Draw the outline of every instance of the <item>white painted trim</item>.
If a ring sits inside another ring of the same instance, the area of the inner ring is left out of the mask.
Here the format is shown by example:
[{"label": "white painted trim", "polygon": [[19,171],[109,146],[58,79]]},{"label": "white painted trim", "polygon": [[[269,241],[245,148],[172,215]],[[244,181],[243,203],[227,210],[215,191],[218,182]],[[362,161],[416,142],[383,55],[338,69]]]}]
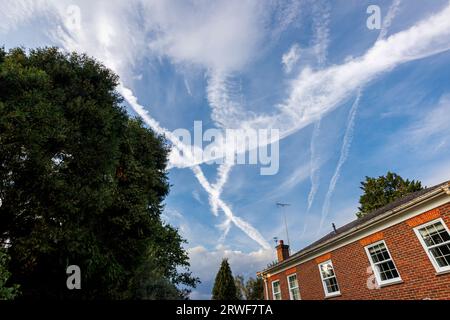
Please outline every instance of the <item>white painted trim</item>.
[{"label": "white painted trim", "polygon": [[438,274],[440,274],[445,273],[450,271],[450,266],[444,267],[440,267],[437,262],[435,258],[431,253],[428,246],[427,246],[420,233],[419,230],[435,223],[438,222],[442,223],[446,231],[450,234],[448,227],[445,222],[442,218],[438,218],[433,220],[415,227],[414,231],[427,255],[430,261]]},{"label": "white painted trim", "polygon": [[265,293],[266,300],[269,300],[269,295],[268,286],[268,282],[266,278],[263,278],[264,283]]},{"label": "white painted trim", "polygon": [[446,194],[450,195],[450,185],[446,185],[448,186],[444,186],[443,189],[446,193]]},{"label": "white painted trim", "polygon": [[[298,278],[296,273],[294,273],[287,276],[288,288],[290,300],[294,300],[293,297],[291,290],[298,289],[299,296],[299,300],[301,300],[301,296],[300,289],[298,281]],[[297,287],[291,287],[290,283],[289,278],[293,277],[294,275],[296,278],[297,283]]]},{"label": "white painted trim", "polygon": [[279,284],[278,288],[279,288],[280,299],[278,300],[282,300],[282,296],[280,280],[276,280],[271,282],[272,292],[272,300],[277,300],[279,299],[275,299],[275,288],[274,283],[278,283]]},{"label": "white painted trim", "polygon": [[[325,295],[326,298],[334,297],[340,295],[341,295],[340,288],[335,271],[334,266],[331,260],[331,259],[318,264],[319,272],[321,279],[323,288]],[[321,266],[325,264],[330,264],[333,269],[333,274],[335,275],[326,279],[328,279],[333,277],[337,280],[336,281],[338,287],[338,291],[329,293],[325,283],[325,280],[322,273]]]},{"label": "white painted trim", "polygon": [[339,238],[335,238],[331,241],[322,245],[315,250],[314,248],[309,252],[298,258],[291,261],[282,268],[278,269],[274,272],[262,272],[269,277],[280,273],[311,260],[312,260],[322,255],[340,248],[360,240],[368,236],[403,222],[409,219],[450,202],[450,197],[441,191],[441,194],[430,200],[425,203],[418,204],[411,208],[406,209],[394,215],[390,215],[386,217],[381,221],[377,221],[367,226],[360,226],[345,233]]},{"label": "white painted trim", "polygon": [[[368,258],[376,279],[378,285],[381,287],[402,282],[402,280],[399,269],[397,267],[393,258],[385,241],[384,240],[380,240],[380,241],[375,242],[364,247],[366,254]],[[396,270],[399,276],[396,278],[391,279],[387,280],[381,280],[379,271],[374,262],[370,254],[369,249],[370,248],[379,244],[383,243]]]}]

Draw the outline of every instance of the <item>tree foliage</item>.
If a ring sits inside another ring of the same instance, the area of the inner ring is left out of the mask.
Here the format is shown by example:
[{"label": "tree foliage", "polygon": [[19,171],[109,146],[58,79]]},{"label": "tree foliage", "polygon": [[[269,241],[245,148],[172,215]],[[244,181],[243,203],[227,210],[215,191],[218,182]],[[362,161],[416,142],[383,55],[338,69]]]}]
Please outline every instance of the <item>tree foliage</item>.
[{"label": "tree foliage", "polygon": [[[164,283],[165,288],[170,287],[170,297],[181,296],[185,293],[177,289],[176,285],[195,286],[198,280],[191,276],[187,254],[182,248],[183,240],[174,228],[163,223],[160,217],[163,207],[162,203],[169,191],[166,167],[168,148],[164,139],[145,127],[139,119],[130,119],[121,105],[123,98],[114,90],[118,83],[118,77],[95,60],[80,54],[63,54],[55,48],[31,50],[28,54],[22,49],[0,50],[0,198],[2,202],[0,209],[0,241],[9,241],[11,281],[20,285],[24,297],[127,299],[131,298],[164,297],[154,292],[159,285],[146,283],[141,278],[152,274],[154,283]],[[82,278],[82,290],[66,290],[66,267],[73,264],[80,266]]]},{"label": "tree foliage", "polygon": [[7,285],[7,282],[11,275],[11,274],[8,270],[9,259],[10,260],[9,256],[4,248],[0,247],[0,300],[11,300],[15,298],[19,293],[19,285]]},{"label": "tree foliage", "polygon": [[238,300],[238,295],[235,283],[230,266],[227,259],[223,259],[219,270],[216,276],[213,288],[212,295],[212,300]]},{"label": "tree foliage", "polygon": [[264,282],[262,278],[258,277],[254,278],[250,277],[247,281],[246,286],[246,299],[249,300],[264,300]]},{"label": "tree foliage", "polygon": [[238,300],[242,300],[246,299],[246,290],[245,281],[243,275],[238,275],[234,277],[234,280],[236,288],[236,296]]},{"label": "tree foliage", "polygon": [[260,277],[255,278],[251,277],[245,282],[243,275],[237,275],[235,278],[235,283],[237,291],[237,296],[239,300],[264,300],[264,283],[262,278]]},{"label": "tree foliage", "polygon": [[360,197],[359,203],[360,203],[359,211],[357,215],[359,219],[368,213],[373,211],[386,205],[399,198],[403,197],[409,193],[421,190],[423,188],[420,181],[404,179],[396,173],[388,172],[385,176],[379,176],[378,178],[366,177],[365,181],[361,182],[361,188],[364,192]]}]

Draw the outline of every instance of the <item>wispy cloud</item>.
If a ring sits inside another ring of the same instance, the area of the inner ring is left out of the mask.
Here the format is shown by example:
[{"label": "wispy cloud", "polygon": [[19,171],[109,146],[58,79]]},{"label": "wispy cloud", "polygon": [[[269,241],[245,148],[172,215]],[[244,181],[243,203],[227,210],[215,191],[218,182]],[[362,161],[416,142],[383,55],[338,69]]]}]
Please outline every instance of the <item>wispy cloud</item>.
[{"label": "wispy cloud", "polygon": [[[340,176],[342,168],[348,157],[353,138],[356,115],[363,92],[362,86],[357,90],[356,97],[350,110],[346,130],[344,137],[340,155],[335,171],[331,179],[322,209],[322,213],[318,233],[320,233],[322,227],[325,219],[328,216],[330,208],[331,200],[333,194]],[[377,41],[381,40],[385,37],[392,22],[398,12],[401,0],[394,0],[389,8],[381,28]]]},{"label": "wispy cloud", "polygon": [[[312,43],[317,61],[318,68],[323,68],[326,62],[329,42],[329,29],[330,9],[327,3],[319,2],[315,2],[312,8],[313,20],[313,43]],[[321,122],[321,118],[319,118],[314,125],[313,131],[310,144],[310,179],[311,185],[308,197],[307,212],[309,212],[311,208],[319,188],[320,178],[320,156],[317,151],[317,147],[316,145],[320,136]]]},{"label": "wispy cloud", "polygon": [[322,213],[320,223],[317,232],[320,233],[322,227],[325,219],[329,212],[331,202],[331,198],[333,194],[336,187],[337,182],[340,176],[342,167],[345,163],[348,157],[353,137],[355,120],[356,114],[359,104],[360,99],[362,94],[362,90],[358,90],[357,96],[352,105],[349,115],[348,119],[348,123],[344,137],[343,143],[341,149],[339,160],[334,173],[331,179],[327,193],[324,202],[322,209]]},{"label": "wispy cloud", "polygon": [[[267,112],[263,113],[248,113],[245,107],[235,103],[234,99],[220,100],[225,95],[230,95],[230,77],[254,60],[266,38],[264,33],[271,33],[267,29],[267,5],[257,1],[223,1],[202,6],[200,2],[136,1],[126,2],[117,1],[93,3],[89,1],[80,2],[75,5],[68,1],[47,1],[44,9],[31,7],[33,13],[43,10],[57,28],[49,32],[55,41],[69,51],[82,51],[94,56],[120,75],[123,82],[118,89],[131,106],[156,132],[165,134],[175,147],[171,157],[171,166],[190,166],[199,182],[209,195],[214,194],[214,189],[205,177],[199,165],[192,156],[191,149],[184,145],[149,114],[146,108],[139,104],[136,95],[126,85],[132,74],[135,63],[147,55],[168,58],[174,64],[193,64],[202,67],[208,76],[216,104],[212,103],[213,121],[219,126],[232,126],[238,128],[271,128],[280,129],[282,139],[316,121],[339,106],[361,88],[381,75],[406,62],[430,56],[450,49],[450,5],[405,30],[380,40],[362,56],[350,59],[339,65],[334,65],[318,70],[306,68],[291,80],[287,98]],[[234,215],[229,206],[218,196],[217,205],[233,223],[265,248],[269,245],[255,228]],[[14,17],[6,17],[0,24],[2,32],[16,27],[33,16],[16,5],[17,10],[13,11]],[[139,10],[139,19],[128,19]],[[183,150],[183,157],[176,155]]]},{"label": "wispy cloud", "polygon": [[450,94],[443,94],[436,104],[424,107],[415,113],[411,124],[396,134],[389,142],[389,146],[387,152],[394,152],[394,150],[401,150],[405,147],[411,150],[420,151],[423,155],[430,156],[439,152],[446,150],[450,147],[450,128],[449,124],[450,114]]},{"label": "wispy cloud", "polygon": [[313,47],[314,51],[317,61],[317,63],[320,68],[324,66],[326,62],[327,58],[328,49],[329,41],[329,33],[330,8],[328,3],[323,1],[313,1],[312,12],[313,20],[312,18],[313,26]]},{"label": "wispy cloud", "polygon": [[316,145],[319,138],[321,123],[321,119],[319,119],[314,125],[313,131],[310,144],[310,180],[311,184],[310,191],[308,195],[307,213],[311,208],[319,188],[320,176],[320,155],[317,151]]},{"label": "wispy cloud", "polygon": [[279,128],[281,132],[281,138],[285,137],[308,125],[336,108],[360,87],[365,85],[377,77],[403,63],[427,57],[450,49],[450,22],[448,18],[450,11],[450,4],[444,9],[428,18],[421,21],[410,28],[392,35],[386,39],[380,40],[361,57],[351,59],[340,65],[335,65],[316,72],[306,67],[291,84],[292,90],[286,101],[278,106],[279,113],[260,115],[246,121],[245,126],[260,128]]},{"label": "wispy cloud", "polygon": [[184,79],[184,83],[187,93],[191,96],[192,96],[192,92],[188,81],[185,77]]},{"label": "wispy cloud", "polygon": [[290,73],[295,65],[298,61],[300,58],[301,54],[301,50],[299,44],[295,43],[290,48],[282,57],[282,62],[284,69],[286,73]]},{"label": "wispy cloud", "polygon": [[[214,200],[218,207],[222,209],[227,218],[252,239],[264,248],[268,248],[269,246],[267,242],[261,234],[252,225],[240,218],[234,215],[230,207],[222,200],[220,198],[215,190],[208,181],[199,165],[195,165],[191,167],[191,169],[200,184],[204,189]],[[144,107],[138,103],[136,98],[130,89],[126,88],[122,85],[119,85],[119,91],[125,99],[132,107],[155,132],[165,135],[167,139],[169,139],[175,148],[182,151],[185,156],[189,155],[192,157],[190,149],[180,142],[176,136],[161,127],[155,120],[150,117]]]}]

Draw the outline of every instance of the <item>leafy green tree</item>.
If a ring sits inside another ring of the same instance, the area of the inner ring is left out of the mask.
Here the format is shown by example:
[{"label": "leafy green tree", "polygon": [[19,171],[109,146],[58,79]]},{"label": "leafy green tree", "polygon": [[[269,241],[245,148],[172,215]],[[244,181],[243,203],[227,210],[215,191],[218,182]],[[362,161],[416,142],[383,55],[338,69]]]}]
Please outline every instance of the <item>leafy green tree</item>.
[{"label": "leafy green tree", "polygon": [[238,295],[235,283],[230,266],[227,259],[223,259],[219,270],[216,276],[214,285],[212,293],[212,300],[238,300]]},{"label": "leafy green tree", "polygon": [[11,275],[8,269],[8,264],[10,259],[8,254],[7,254],[6,250],[0,247],[0,300],[12,300],[18,295],[19,291],[19,285],[8,285],[7,287],[7,282]]},{"label": "leafy green tree", "polygon": [[260,277],[255,278],[251,277],[245,282],[243,275],[237,275],[235,278],[235,284],[237,292],[237,296],[239,300],[264,300],[264,286],[263,279]]},{"label": "leafy green tree", "polygon": [[246,290],[245,281],[243,275],[239,275],[235,276],[234,281],[235,282],[237,299],[239,300],[243,300],[246,299]]},{"label": "leafy green tree", "polygon": [[[130,119],[122,106],[122,98],[115,90],[119,78],[95,60],[80,54],[63,54],[55,48],[31,50],[28,54],[22,49],[0,50],[0,198],[2,202],[0,209],[0,241],[9,241],[11,281],[19,284],[24,298],[33,297],[89,299],[98,298],[106,299],[161,298],[183,298],[186,293],[177,286],[195,287],[198,280],[190,274],[187,254],[182,247],[184,241],[173,227],[163,223],[160,217],[163,207],[162,203],[169,191],[166,169],[168,148],[164,139],[145,127],[139,119]],[[66,267],[73,264],[81,268],[82,290],[68,290],[66,286]],[[154,283],[164,283],[164,287],[143,282],[142,278],[151,266],[157,266],[152,274]],[[167,287],[177,290],[165,296]]]},{"label": "leafy green tree", "polygon": [[247,280],[246,285],[246,300],[264,300],[264,283],[262,278],[261,277],[253,278],[251,277]]},{"label": "leafy green tree", "polygon": [[365,181],[361,182],[361,189],[364,191],[359,200],[360,206],[356,217],[360,218],[371,212],[388,204],[395,200],[404,196],[412,192],[418,191],[423,189],[420,181],[404,179],[395,173],[387,172],[386,176],[381,176],[377,178],[366,177]]}]

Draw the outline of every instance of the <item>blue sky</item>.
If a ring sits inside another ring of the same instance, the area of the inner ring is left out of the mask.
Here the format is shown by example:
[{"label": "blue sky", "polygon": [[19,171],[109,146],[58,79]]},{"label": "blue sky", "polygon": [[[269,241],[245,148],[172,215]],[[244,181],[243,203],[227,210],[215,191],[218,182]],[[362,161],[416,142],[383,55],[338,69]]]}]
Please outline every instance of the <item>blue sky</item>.
[{"label": "blue sky", "polygon": [[[274,259],[273,238],[285,239],[285,232],[281,212],[274,203],[283,202],[292,204],[284,210],[288,219],[291,248],[296,251],[330,231],[332,222],[339,226],[354,219],[360,193],[359,183],[366,176],[379,176],[390,170],[430,185],[450,179],[450,6],[449,0],[415,1],[342,0],[338,1],[287,0],[249,1],[220,0],[216,1],[7,1],[2,2],[0,17],[0,43],[7,48],[22,46],[27,48],[55,45],[63,50],[84,52],[97,58],[121,76],[119,91],[124,95],[129,114],[143,116],[147,124],[158,132],[169,134],[179,127],[193,131],[194,121],[202,121],[203,128],[232,128],[279,129],[279,171],[274,175],[260,175],[260,165],[235,165],[228,167],[215,164],[198,163],[172,154],[169,175],[172,189],[166,200],[164,219],[177,227],[188,242],[186,246],[191,258],[192,270],[203,282],[192,294],[193,298],[209,298],[213,280],[221,259],[228,256],[234,273],[252,277]],[[377,5],[381,10],[381,29],[370,30],[366,25],[368,5]],[[182,147],[172,138],[175,151]]]}]

